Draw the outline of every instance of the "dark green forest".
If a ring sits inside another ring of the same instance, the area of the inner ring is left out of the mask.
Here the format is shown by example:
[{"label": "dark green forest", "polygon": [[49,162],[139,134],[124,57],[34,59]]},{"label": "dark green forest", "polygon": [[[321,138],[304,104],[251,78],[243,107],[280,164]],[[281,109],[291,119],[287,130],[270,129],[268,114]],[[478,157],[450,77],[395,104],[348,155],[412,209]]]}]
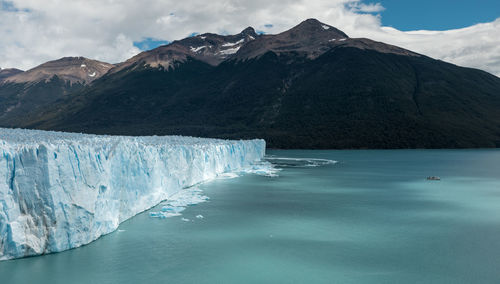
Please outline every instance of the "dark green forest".
[{"label": "dark green forest", "polygon": [[88,87],[77,86],[64,96],[60,96],[49,107],[32,112],[8,121],[0,121],[5,126],[104,134],[137,135],[184,135],[238,139],[243,138],[264,138],[270,148],[358,149],[364,148],[467,148],[500,146],[500,78],[479,70],[460,67],[423,56],[406,56],[350,47],[337,47],[312,60],[294,52],[277,55],[271,51],[258,58],[241,61],[231,60],[213,66],[191,58],[167,70],[138,66],[105,76]]}]

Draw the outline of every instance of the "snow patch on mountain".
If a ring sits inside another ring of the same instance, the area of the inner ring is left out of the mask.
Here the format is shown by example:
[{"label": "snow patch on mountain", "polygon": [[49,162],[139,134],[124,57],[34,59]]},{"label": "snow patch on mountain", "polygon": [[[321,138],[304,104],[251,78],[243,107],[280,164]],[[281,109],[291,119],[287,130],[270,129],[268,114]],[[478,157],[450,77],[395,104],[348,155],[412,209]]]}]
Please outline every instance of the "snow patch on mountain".
[{"label": "snow patch on mountain", "polygon": [[239,45],[238,47],[232,48],[227,49],[223,50],[220,51],[220,54],[225,55],[229,55],[237,53],[237,51],[241,48]]},{"label": "snow patch on mountain", "polygon": [[242,39],[236,42],[232,43],[231,42],[223,44],[222,46],[225,47],[230,47],[241,44],[242,43],[246,40]]},{"label": "snow patch on mountain", "polygon": [[207,47],[208,46],[193,47],[191,45],[190,50],[195,53]]}]

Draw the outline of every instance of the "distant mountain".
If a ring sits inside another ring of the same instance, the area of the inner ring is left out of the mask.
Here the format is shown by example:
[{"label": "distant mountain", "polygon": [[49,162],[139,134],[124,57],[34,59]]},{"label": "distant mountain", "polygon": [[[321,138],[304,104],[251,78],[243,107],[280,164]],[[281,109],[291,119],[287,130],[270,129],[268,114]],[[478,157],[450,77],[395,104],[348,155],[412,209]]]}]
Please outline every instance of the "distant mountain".
[{"label": "distant mountain", "polygon": [[226,36],[208,33],[187,38],[179,41],[175,41],[168,45],[162,46],[152,50],[141,53],[114,68],[110,73],[116,73],[122,70],[139,68],[143,66],[147,66],[151,68],[156,68],[160,67],[166,70],[175,68],[180,63],[184,62],[190,58],[215,66],[236,54],[239,49],[247,43],[254,40],[259,37],[253,28],[249,27],[236,35],[228,35]]},{"label": "distant mountain", "polygon": [[297,26],[289,30],[277,35],[263,35],[256,40],[244,45],[235,57],[240,60],[244,60],[259,57],[271,51],[277,55],[294,53],[297,55],[306,57],[309,59],[314,59],[336,47],[353,47],[361,49],[369,49],[384,53],[418,56],[417,54],[401,48],[365,39],[351,39],[343,32],[331,26],[322,23],[314,19],[308,19]]},{"label": "distant mountain", "polygon": [[26,114],[44,110],[58,100],[64,98],[70,93],[75,93],[90,83],[106,74],[114,65],[89,59],[82,57],[66,57],[61,59],[48,62],[29,70],[25,72],[15,69],[0,70],[0,122],[3,124],[11,124],[26,115]]},{"label": "distant mountain", "polygon": [[12,76],[24,72],[21,70],[13,68],[9,69],[1,69],[0,67],[0,82],[1,82],[5,79]]},{"label": "distant mountain", "polygon": [[115,67],[102,77],[65,97],[52,106],[34,111],[6,122],[0,118],[0,125],[105,134],[148,135],[176,134],[228,138],[265,138],[269,147],[284,148],[435,148],[500,147],[500,78],[479,70],[461,67],[441,61],[398,47],[366,39],[350,38],[342,31],[313,19],[309,19],[290,30],[276,35],[257,35],[251,27],[236,35],[226,36],[207,34],[192,37],[142,53]]},{"label": "distant mountain", "polygon": [[44,81],[50,81],[55,76],[66,82],[81,84],[85,85],[99,78],[108,72],[114,65],[81,57],[66,57],[58,60],[47,62],[25,72],[18,72],[16,74],[5,79],[5,82],[20,83],[36,83]]}]

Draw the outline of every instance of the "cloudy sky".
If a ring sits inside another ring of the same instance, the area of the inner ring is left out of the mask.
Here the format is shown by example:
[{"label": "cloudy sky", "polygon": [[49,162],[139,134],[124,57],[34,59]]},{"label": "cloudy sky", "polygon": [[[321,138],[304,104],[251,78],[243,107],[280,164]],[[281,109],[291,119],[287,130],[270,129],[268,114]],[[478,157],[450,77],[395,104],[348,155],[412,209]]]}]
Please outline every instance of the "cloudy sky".
[{"label": "cloudy sky", "polygon": [[358,0],[255,0],[251,1],[243,0],[88,0],[0,0],[0,68],[14,67],[26,70],[44,62],[66,56],[83,56],[112,63],[120,62],[143,50],[197,33],[212,32],[227,34],[236,33],[249,26],[266,33],[278,33],[290,28],[308,18],[315,18],[342,30],[352,37],[365,37],[397,45],[440,59],[461,65],[483,69],[500,76],[500,0],[481,0],[469,1],[443,0],[437,1],[429,0],[413,1],[391,0],[368,1]]}]

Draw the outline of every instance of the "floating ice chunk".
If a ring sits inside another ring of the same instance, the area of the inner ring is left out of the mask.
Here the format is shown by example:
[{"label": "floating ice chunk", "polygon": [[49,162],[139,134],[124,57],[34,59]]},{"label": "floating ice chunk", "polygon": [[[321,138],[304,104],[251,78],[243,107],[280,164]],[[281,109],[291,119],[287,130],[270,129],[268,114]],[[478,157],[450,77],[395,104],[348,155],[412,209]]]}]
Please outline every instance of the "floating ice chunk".
[{"label": "floating ice chunk", "polygon": [[159,212],[149,212],[150,217],[158,218],[162,216],[163,215]]},{"label": "floating ice chunk", "polygon": [[185,222],[189,222],[191,220],[186,218],[181,218],[181,220]]},{"label": "floating ice chunk", "polygon": [[276,167],[271,163],[267,161],[261,161],[256,163],[255,163],[241,171],[243,173],[255,174],[258,175],[270,177],[278,177],[278,172],[282,170]]},{"label": "floating ice chunk", "polygon": [[210,198],[201,194],[203,192],[197,187],[190,187],[172,196],[167,202],[168,206],[177,207],[185,207],[191,205],[193,205],[207,201]]},{"label": "floating ice chunk", "polygon": [[163,206],[161,210],[161,212],[175,213],[179,213],[185,210],[185,207],[177,207],[175,206],[171,207],[167,206]]},{"label": "floating ice chunk", "polygon": [[202,215],[197,215],[196,218],[198,219],[202,219],[205,217]]},{"label": "floating ice chunk", "polygon": [[335,164],[337,163],[337,161],[325,159],[309,158],[297,158],[279,157],[275,157],[269,156],[264,159],[269,162],[278,167],[316,167]]},{"label": "floating ice chunk", "polygon": [[219,175],[218,174],[218,178],[223,179],[230,179],[239,177],[240,175],[236,173],[223,173]]},{"label": "floating ice chunk", "polygon": [[176,194],[172,195],[172,197],[166,201],[159,212],[150,212],[150,216],[153,218],[159,218],[163,219],[169,217],[180,216],[187,206],[194,205],[199,203],[206,202],[209,198],[206,196],[202,195],[202,190],[197,187],[190,187]]},{"label": "floating ice chunk", "polygon": [[181,213],[173,212],[165,212],[159,211],[161,212],[150,212],[150,217],[163,219],[172,217],[181,216]]}]

